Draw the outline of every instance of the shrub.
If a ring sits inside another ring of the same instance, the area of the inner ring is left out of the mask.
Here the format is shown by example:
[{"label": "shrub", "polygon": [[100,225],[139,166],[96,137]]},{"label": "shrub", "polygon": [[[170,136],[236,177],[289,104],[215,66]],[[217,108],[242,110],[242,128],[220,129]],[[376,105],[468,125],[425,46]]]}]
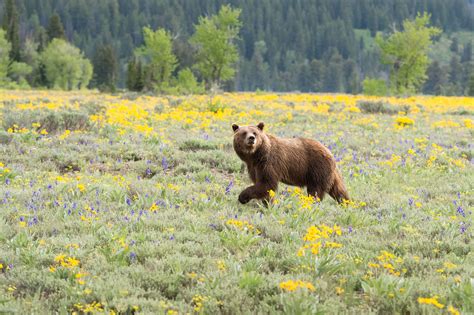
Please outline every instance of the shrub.
[{"label": "shrub", "polygon": [[404,111],[407,112],[408,110],[406,106],[404,106],[401,108],[382,101],[360,101],[358,102],[357,103],[357,107],[364,113],[370,113],[372,114],[377,113],[388,114],[393,115],[391,114],[396,114],[400,111]]},{"label": "shrub", "polygon": [[363,94],[367,95],[384,96],[388,95],[388,89],[386,83],[383,79],[376,79],[366,78],[363,82]]},{"label": "shrub", "polygon": [[60,132],[66,130],[87,130],[91,127],[88,113],[80,111],[66,109],[58,111],[50,111],[46,110],[42,111],[33,110],[13,111],[6,109],[3,114],[3,119],[2,123],[4,130],[6,130],[14,125],[17,125],[19,129],[24,128],[30,129],[34,123],[40,123],[38,129],[41,130],[45,129],[49,133]]}]

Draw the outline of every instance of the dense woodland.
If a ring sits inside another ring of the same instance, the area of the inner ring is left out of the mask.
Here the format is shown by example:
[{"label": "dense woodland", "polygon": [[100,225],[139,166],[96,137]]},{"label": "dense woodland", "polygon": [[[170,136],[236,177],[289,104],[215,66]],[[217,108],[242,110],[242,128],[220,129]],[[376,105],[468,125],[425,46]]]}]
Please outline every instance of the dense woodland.
[{"label": "dense woodland", "polygon": [[[339,92],[356,93],[361,92],[363,78],[387,78],[389,69],[380,63],[380,53],[373,40],[377,32],[387,32],[401,27],[402,20],[415,17],[418,11],[431,13],[431,22],[444,32],[435,39],[435,47],[430,55],[432,61],[427,72],[428,78],[423,88],[423,93],[457,95],[468,94],[470,81],[474,75],[472,46],[474,25],[474,0],[257,0],[192,0],[44,0],[38,1],[16,0],[16,8],[18,12],[20,45],[24,48],[25,42],[36,43],[37,49],[41,48],[49,32],[54,32],[51,25],[59,22],[63,25],[65,38],[84,52],[86,57],[93,61],[95,69],[112,55],[118,60],[118,86],[125,87],[128,63],[133,59],[134,50],[143,44],[143,26],[154,28],[162,27],[170,31],[173,37],[173,50],[179,62],[175,72],[192,66],[195,62],[195,52],[188,40],[193,33],[199,17],[215,14],[224,3],[242,9],[241,16],[242,28],[237,43],[240,57],[235,78],[224,85],[227,90],[261,90],[319,92]],[[0,14],[5,25],[5,5],[3,0]],[[17,56],[20,61],[28,56]],[[91,81],[93,87],[97,80]]]}]

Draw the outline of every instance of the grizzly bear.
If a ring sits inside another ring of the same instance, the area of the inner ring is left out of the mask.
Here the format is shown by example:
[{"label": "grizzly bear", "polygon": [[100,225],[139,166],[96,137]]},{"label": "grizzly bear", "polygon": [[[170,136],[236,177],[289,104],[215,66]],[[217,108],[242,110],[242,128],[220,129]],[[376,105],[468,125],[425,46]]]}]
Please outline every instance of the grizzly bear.
[{"label": "grizzly bear", "polygon": [[264,123],[260,122],[257,126],[244,126],[232,125],[234,133],[233,146],[235,151],[242,161],[246,164],[250,178],[254,184],[241,192],[238,199],[243,205],[253,199],[263,199],[267,204],[270,200],[269,190],[276,191],[279,181],[292,186],[307,187],[307,193],[322,200],[326,192],[339,203],[350,199],[342,179],[336,167],[336,162],[329,149],[317,141],[304,138],[280,138],[263,132]]}]

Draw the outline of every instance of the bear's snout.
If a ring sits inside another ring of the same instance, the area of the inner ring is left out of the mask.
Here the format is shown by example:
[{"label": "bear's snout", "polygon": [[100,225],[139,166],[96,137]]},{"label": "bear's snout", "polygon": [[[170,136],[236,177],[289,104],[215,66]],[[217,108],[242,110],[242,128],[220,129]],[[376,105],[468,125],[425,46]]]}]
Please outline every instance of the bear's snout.
[{"label": "bear's snout", "polygon": [[248,140],[248,144],[251,145],[255,144],[255,141],[256,139],[254,135],[250,135],[247,140]]}]

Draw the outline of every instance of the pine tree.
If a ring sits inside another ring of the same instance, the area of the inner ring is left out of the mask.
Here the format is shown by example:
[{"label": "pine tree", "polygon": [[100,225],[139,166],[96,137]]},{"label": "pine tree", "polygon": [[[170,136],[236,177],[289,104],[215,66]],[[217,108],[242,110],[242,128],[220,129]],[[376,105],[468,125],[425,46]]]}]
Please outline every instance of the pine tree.
[{"label": "pine tree", "polygon": [[449,74],[450,82],[455,85],[459,84],[462,77],[462,66],[461,64],[458,56],[454,56],[451,58],[450,65],[450,70]]},{"label": "pine tree", "polygon": [[136,60],[136,58],[133,58],[135,59],[130,60],[127,67],[127,78],[126,83],[127,89],[131,91],[135,91],[139,92],[143,90],[144,86],[143,71],[141,62]]},{"label": "pine tree", "polygon": [[456,54],[457,54],[459,49],[459,45],[458,38],[457,37],[453,37],[450,47],[450,50]]},{"label": "pine tree", "polygon": [[50,41],[51,41],[56,38],[66,40],[66,38],[64,28],[60,18],[58,14],[56,13],[51,16],[47,29],[47,32],[49,40]]},{"label": "pine tree", "polygon": [[136,84],[138,75],[137,67],[137,63],[135,59],[133,59],[129,61],[127,68],[127,74],[126,85],[127,89],[131,91],[135,91]]},{"label": "pine tree", "polygon": [[474,72],[471,76],[469,81],[468,92],[467,94],[470,96],[474,96]]},{"label": "pine tree", "polygon": [[438,95],[442,94],[443,88],[447,82],[447,78],[438,61],[433,61],[430,65],[427,70],[427,76],[428,78],[424,85],[423,89],[423,93],[427,94]]},{"label": "pine tree", "polygon": [[6,31],[6,39],[10,42],[11,46],[10,55],[10,59],[13,61],[20,61],[21,57],[20,50],[19,23],[19,17],[15,2],[14,0],[7,0],[5,4],[2,28]]},{"label": "pine tree", "polygon": [[10,81],[8,77],[7,76],[10,62],[9,58],[9,54],[11,50],[11,44],[7,41],[6,36],[6,32],[2,29],[0,29],[0,48],[1,46],[0,53],[0,85],[2,85]]},{"label": "pine tree", "polygon": [[138,61],[137,66],[136,79],[134,87],[135,92],[136,91],[142,91],[145,87],[145,70],[141,61]]},{"label": "pine tree", "polygon": [[94,73],[94,85],[102,91],[107,91],[111,92],[115,91],[117,76],[118,69],[117,60],[116,56],[115,51],[111,45],[102,45],[97,48],[93,59]]},{"label": "pine tree", "polygon": [[472,42],[469,42],[464,45],[461,60],[462,63],[469,62],[472,60],[472,51],[473,53],[472,46]]}]

